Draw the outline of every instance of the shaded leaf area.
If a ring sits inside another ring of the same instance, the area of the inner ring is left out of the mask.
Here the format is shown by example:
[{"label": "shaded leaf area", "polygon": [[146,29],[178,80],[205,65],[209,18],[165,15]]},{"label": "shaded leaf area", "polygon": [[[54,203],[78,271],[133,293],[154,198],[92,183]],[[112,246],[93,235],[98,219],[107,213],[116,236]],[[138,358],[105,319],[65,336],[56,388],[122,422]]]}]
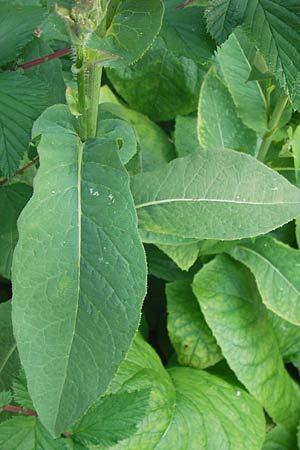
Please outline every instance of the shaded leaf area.
[{"label": "shaded leaf area", "polygon": [[187,271],[193,266],[197,259],[199,254],[200,242],[196,242],[184,245],[169,245],[157,244],[158,248],[168,255],[178,266],[182,270]]},{"label": "shaded leaf area", "polygon": [[168,0],[164,2],[166,8],[161,31],[154,43],[142,59],[136,64],[121,70],[109,70],[108,75],[114,86],[119,93],[128,103],[132,108],[144,113],[154,120],[159,121],[174,119],[177,114],[188,114],[197,109],[197,99],[200,85],[214,49],[214,43],[206,32],[203,8],[188,8],[183,10],[175,9],[178,4],[178,0]]},{"label": "shaded leaf area", "polygon": [[197,119],[196,115],[191,115],[187,116],[177,116],[176,119],[174,137],[175,146],[178,157],[183,157],[195,152],[200,151],[202,148],[198,140],[197,131]]},{"label": "shaded leaf area", "polygon": [[44,82],[37,79],[30,79],[19,71],[14,73],[0,73],[0,101],[1,105],[0,118],[0,170],[4,176],[11,176],[19,167],[20,162],[23,158],[29,144],[33,123],[42,112],[48,106],[47,87]]},{"label": "shaded leaf area", "polygon": [[234,371],[237,377],[246,387],[249,391],[264,407],[275,423],[283,425],[292,430],[298,425],[300,413],[300,395],[299,388],[289,376],[285,370],[278,346],[267,314],[262,304],[251,273],[239,263],[226,256],[218,256],[208,264],[195,276],[193,288],[199,302],[205,318],[213,333],[229,365]]},{"label": "shaded leaf area", "polygon": [[171,245],[181,243],[175,239],[238,239],[265,233],[287,222],[297,215],[300,208],[300,191],[275,172],[269,169],[248,155],[227,150],[223,151],[209,150],[174,160],[162,169],[132,177],[131,187],[139,219],[139,227],[141,236],[144,241]]},{"label": "shaded leaf area", "polygon": [[198,109],[198,135],[201,146],[206,149],[215,148],[229,148],[246,152],[254,156],[257,138],[254,131],[246,127],[237,114],[236,108],[229,91],[222,81],[217,75],[215,70],[211,69],[206,76],[201,88]]},{"label": "shaded leaf area", "polygon": [[33,133],[42,136],[39,146],[40,168],[35,180],[34,195],[19,219],[20,238],[15,251],[13,270],[14,295],[13,300],[13,318],[15,334],[22,363],[28,381],[29,391],[42,423],[54,434],[60,433],[81,416],[108,386],[130,345],[139,323],[141,306],[146,290],[146,265],[144,251],[137,232],[137,218],[128,185],[128,176],[118,156],[118,148],[114,141],[99,138],[87,141],[84,147],[75,131],[76,123],[64,105],[49,108],[36,122]]},{"label": "shaded leaf area", "polygon": [[12,327],[11,318],[11,302],[0,303],[0,391],[7,391],[11,386],[14,375],[16,375],[20,367],[20,364]]},{"label": "shaded leaf area", "polygon": [[30,198],[32,194],[32,188],[24,183],[18,183],[1,187],[0,192],[0,209],[4,214],[3,220],[0,223],[0,274],[5,278],[10,279],[11,275],[11,268],[13,252],[18,239],[17,220],[19,215]]},{"label": "shaded leaf area", "polygon": [[293,450],[297,448],[296,438],[295,434],[292,433],[281,425],[275,427],[268,433],[264,444],[262,450]]},{"label": "shaded leaf area", "polygon": [[211,4],[207,14],[208,23],[208,27],[213,36],[220,42],[227,38],[229,33],[238,25],[242,24],[244,29],[250,38],[256,45],[265,59],[266,63],[270,70],[275,76],[288,94],[294,108],[299,110],[300,104],[299,73],[300,67],[300,37],[299,33],[300,17],[300,5],[293,0],[248,0],[244,2],[237,0],[215,0]]}]

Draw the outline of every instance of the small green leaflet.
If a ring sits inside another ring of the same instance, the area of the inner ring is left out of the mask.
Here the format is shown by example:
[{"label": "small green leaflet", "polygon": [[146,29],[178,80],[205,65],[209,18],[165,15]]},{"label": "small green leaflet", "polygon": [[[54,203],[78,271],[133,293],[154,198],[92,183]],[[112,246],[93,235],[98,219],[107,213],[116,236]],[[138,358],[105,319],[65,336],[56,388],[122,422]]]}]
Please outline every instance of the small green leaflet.
[{"label": "small green leaflet", "polygon": [[11,302],[0,303],[0,391],[5,390],[11,387],[12,379],[14,375],[19,371],[20,365],[18,354],[15,341],[13,334],[11,319]]},{"label": "small green leaflet", "polygon": [[204,318],[196,298],[193,293],[189,282],[181,281],[175,281],[166,285],[167,307],[168,316],[167,323],[168,331],[170,339],[176,351],[179,364],[196,368],[201,369],[214,365],[222,359],[222,355],[214,337]]},{"label": "small green leaflet", "polygon": [[212,67],[208,72],[202,84],[199,101],[198,110],[198,138],[202,147],[206,149],[215,148],[229,148],[246,152],[254,156],[255,152],[257,138],[254,131],[246,127],[237,114],[236,108],[231,96],[227,88],[223,82],[217,75]]},{"label": "small green leaflet", "polygon": [[103,38],[94,33],[88,43],[89,47],[107,52],[117,57],[106,64],[111,67],[122,67],[133,63],[139,59],[147,50],[153,42],[161,27],[164,6],[161,0],[124,0],[119,3],[111,24]]},{"label": "small green leaflet", "polygon": [[145,254],[137,232],[136,215],[128,185],[128,176],[119,158],[116,142],[97,138],[86,142],[84,147],[75,131],[75,120],[64,105],[48,108],[36,123],[33,132],[35,136],[42,135],[39,150],[41,165],[35,180],[34,194],[19,219],[20,238],[14,254],[13,271],[14,296],[13,301],[13,316],[14,330],[31,397],[42,422],[52,434],[57,435],[79,418],[84,412],[106,389],[128,350],[140,320],[140,310],[146,287],[146,267]]},{"label": "small green leaflet", "polygon": [[157,244],[157,247],[169,256],[178,266],[181,270],[188,271],[193,265],[196,261],[198,257],[199,253],[200,243],[197,242],[184,245],[169,245]]},{"label": "small green leaflet", "polygon": [[5,220],[1,220],[0,225],[0,275],[10,280],[11,272],[11,268],[13,252],[18,239],[17,220],[22,210],[32,195],[32,188],[24,183],[16,183],[16,184],[4,186],[0,188],[0,209],[5,215]]},{"label": "small green leaflet", "polygon": [[0,115],[0,169],[4,176],[11,176],[19,167],[20,162],[23,158],[29,144],[31,131],[33,123],[46,107],[48,103],[47,92],[47,87],[43,82],[38,79],[30,79],[19,71],[12,73],[0,73],[0,102],[1,106]]},{"label": "small green leaflet", "polygon": [[174,238],[215,239],[239,239],[265,233],[289,221],[300,212],[300,191],[275,172],[248,155],[228,150],[210,150],[193,154],[187,157],[176,159],[168,164],[165,168],[132,177],[131,187],[139,219],[139,227],[142,238],[148,233],[152,234],[153,242],[168,244],[174,244]]},{"label": "small green leaflet", "polygon": [[253,243],[249,242],[242,245],[238,245],[230,251],[231,256],[240,261],[248,267],[254,275],[264,304],[272,311],[284,319],[296,325],[300,325],[300,283],[299,279],[300,261],[300,251],[296,250],[281,242],[269,237],[259,237]]},{"label": "small green leaflet", "polygon": [[228,363],[238,378],[255,398],[261,403],[274,422],[295,430],[300,418],[300,393],[299,388],[286,372],[272,328],[257,291],[253,277],[249,271],[239,263],[224,255],[220,255],[201,269],[195,277],[193,285],[194,292],[201,306],[202,312],[216,339]]}]

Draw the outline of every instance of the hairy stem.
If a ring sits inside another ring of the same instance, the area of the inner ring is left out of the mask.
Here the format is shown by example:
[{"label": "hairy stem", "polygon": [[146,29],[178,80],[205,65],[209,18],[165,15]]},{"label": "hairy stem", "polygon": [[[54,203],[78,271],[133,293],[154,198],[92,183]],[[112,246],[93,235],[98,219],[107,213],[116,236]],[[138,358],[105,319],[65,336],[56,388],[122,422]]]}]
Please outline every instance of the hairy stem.
[{"label": "hairy stem", "polygon": [[78,100],[78,108],[81,115],[79,120],[80,126],[80,136],[82,141],[85,141],[87,138],[87,123],[86,102],[85,79],[85,73],[83,65],[84,60],[83,55],[83,49],[79,47],[77,56],[76,67],[78,71],[77,76]]},{"label": "hairy stem", "polygon": [[14,406],[9,405],[9,406],[2,407],[3,412],[4,411],[11,412],[21,413],[20,414],[32,416],[37,416],[37,415],[36,411],[30,409],[26,410],[20,407]]},{"label": "hairy stem", "polygon": [[280,120],[288,101],[288,97],[283,93],[279,98],[277,102],[274,110],[269,122],[269,129],[267,133],[263,137],[261,145],[259,149],[257,159],[260,161],[264,162],[271,144],[273,139],[274,134],[278,128]]},{"label": "hairy stem", "polygon": [[[39,159],[39,156],[36,156],[33,160],[19,169],[12,175],[13,177],[19,174],[25,170],[29,168],[35,164]],[[0,180],[0,186],[6,184],[8,181],[9,183],[9,178],[2,178],[4,179]]]},{"label": "hairy stem", "polygon": [[96,137],[98,115],[99,101],[101,83],[102,73],[102,66],[96,64],[90,65],[89,74],[88,94],[89,102],[89,107],[87,111],[87,137],[92,138]]}]

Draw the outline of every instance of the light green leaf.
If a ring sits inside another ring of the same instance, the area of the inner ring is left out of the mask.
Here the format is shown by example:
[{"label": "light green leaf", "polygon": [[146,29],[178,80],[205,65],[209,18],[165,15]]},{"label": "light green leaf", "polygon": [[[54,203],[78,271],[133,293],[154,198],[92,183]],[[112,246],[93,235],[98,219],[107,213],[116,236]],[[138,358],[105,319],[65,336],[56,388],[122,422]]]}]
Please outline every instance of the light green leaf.
[{"label": "light green leaf", "polygon": [[161,121],[173,119],[179,114],[183,115],[191,113],[197,109],[197,99],[202,79],[212,56],[215,46],[206,30],[203,8],[195,8],[177,9],[178,0],[166,0],[164,3],[166,8],[161,31],[153,45],[140,61],[136,64],[121,70],[109,70],[108,75],[118,93],[127,101],[131,108],[135,109],[149,116],[152,120]]},{"label": "light green leaf", "polygon": [[97,136],[113,140],[115,140],[119,147],[120,151],[120,158],[123,164],[125,164],[133,157],[137,150],[137,138],[133,128],[130,124],[122,120],[116,119],[108,119],[104,120],[100,120],[97,130]]},{"label": "light green leaf", "polygon": [[11,319],[11,302],[0,303],[0,390],[6,390],[10,388],[13,376],[18,372],[20,365],[15,340],[13,334]]},{"label": "light green leaf", "polygon": [[234,371],[237,377],[257,400],[262,404],[272,419],[277,423],[294,429],[298,423],[300,415],[300,395],[299,388],[289,376],[285,370],[272,328],[257,291],[251,273],[239,263],[224,255],[218,256],[199,271],[194,280],[193,288],[199,302],[205,318],[213,333],[229,365]]},{"label": "light green leaf", "polygon": [[235,105],[227,88],[222,81],[217,75],[214,69],[210,69],[204,80],[201,88],[198,109],[198,136],[201,146],[206,149],[215,148],[230,148],[243,151],[253,155],[255,154],[256,142],[257,138],[255,132],[246,127],[237,114]]},{"label": "light green leaf", "polygon": [[97,36],[94,34],[88,44],[91,48],[98,49],[110,53],[119,57],[108,62],[109,67],[123,67],[137,61],[147,50],[153,42],[161,27],[164,8],[161,0],[124,0],[119,3],[112,21],[104,37]]},{"label": "light green leaf", "polygon": [[296,446],[296,438],[295,434],[291,432],[282,426],[279,425],[273,428],[267,435],[262,450],[295,450]]},{"label": "light green leaf", "polygon": [[197,300],[193,294],[190,283],[183,281],[176,281],[166,285],[167,306],[168,318],[167,325],[170,339],[176,351],[179,364],[202,369],[213,365],[222,359],[222,354],[211,331],[207,325],[198,304]]},{"label": "light green leaf", "polygon": [[32,188],[24,183],[15,183],[17,184],[3,186],[0,190],[0,210],[4,212],[5,210],[5,219],[1,220],[0,225],[0,274],[4,277],[10,280],[11,272],[11,268],[13,252],[18,239],[17,220],[22,210],[32,195]]},{"label": "light green leaf", "polygon": [[44,83],[37,79],[30,79],[19,72],[11,73],[0,73],[0,102],[1,106],[0,115],[0,169],[4,176],[11,176],[18,168],[20,162],[23,158],[28,146],[30,139],[31,129],[34,121],[47,106],[47,89]]},{"label": "light green leaf", "polygon": [[13,395],[14,399],[22,408],[26,409],[30,409],[34,410],[34,406],[28,392],[26,377],[23,369],[21,369],[18,375],[14,378],[12,386],[13,390]]},{"label": "light green leaf", "polygon": [[227,86],[231,94],[236,107],[236,111],[246,126],[256,131],[258,134],[263,135],[267,129],[267,122],[266,101],[262,90],[258,81],[248,81],[251,70],[251,65],[246,53],[242,46],[239,38],[242,34],[238,34],[232,34],[226,42],[222,45],[217,54],[217,60],[219,63]]},{"label": "light green leaf", "polygon": [[[156,169],[158,166],[163,165],[175,157],[173,147],[166,134],[160,127],[143,115],[120,104],[104,103],[106,104],[101,104],[100,111],[108,112],[121,119],[130,123],[133,127],[137,136],[140,149],[140,171],[148,171]],[[101,113],[100,115],[100,125],[101,123]]]},{"label": "light green leaf", "polygon": [[128,176],[119,158],[116,144],[112,141],[101,139],[88,140],[84,146],[75,132],[73,118],[64,105],[49,108],[35,124],[34,135],[42,135],[39,151],[41,165],[35,180],[35,188],[33,196],[19,219],[20,238],[14,254],[13,271],[13,314],[14,330],[31,397],[42,422],[51,433],[57,434],[63,431],[72,423],[104,392],[115,373],[130,345],[139,323],[141,305],[145,294],[146,280],[145,254],[136,229],[136,216],[128,185]]},{"label": "light green leaf", "polygon": [[174,138],[175,142],[175,146],[178,157],[182,157],[187,156],[192,153],[202,150],[197,135],[197,118],[195,114],[190,116],[177,116],[176,118]]},{"label": "light green leaf", "polygon": [[49,434],[42,426],[39,422],[36,417],[19,416],[8,420],[0,424],[0,445],[2,449],[9,450],[65,450],[63,439],[53,439]]},{"label": "light green leaf", "polygon": [[128,438],[136,432],[139,424],[144,418],[147,412],[149,402],[150,392],[148,389],[138,391],[118,393],[104,397],[93,407],[83,417],[76,426],[72,428],[72,437],[82,443],[107,446],[108,447]]},{"label": "light green leaf", "polygon": [[1,21],[0,30],[1,28],[0,36],[1,46],[0,65],[13,61],[14,61],[19,54],[21,50],[28,42],[34,38],[34,32],[42,23],[44,14],[44,10],[40,5],[32,6],[27,3],[26,5],[19,5],[13,4],[9,1],[5,3],[0,2],[0,15]]},{"label": "light green leaf", "polygon": [[300,325],[300,283],[299,279],[300,257],[300,251],[292,248],[270,237],[261,237],[256,239],[253,243],[248,242],[242,245],[238,245],[230,251],[231,256],[245,264],[254,274],[263,303],[272,311],[284,319],[296,325]]},{"label": "light green leaf", "polygon": [[0,392],[0,407],[6,406],[10,404],[12,401],[12,395],[10,391],[4,391]]},{"label": "light green leaf", "polygon": [[184,245],[169,245],[157,244],[157,247],[161,249],[165,253],[176,263],[181,270],[188,271],[193,265],[196,261],[199,254],[200,242],[193,243]]},{"label": "light green leaf", "polygon": [[[139,219],[139,227],[142,238],[148,233],[152,233],[152,243],[156,235],[157,242],[168,244],[166,240],[167,236],[184,238],[205,239],[238,239],[265,233],[289,221],[299,213],[300,207],[300,191],[289,183],[285,179],[250,156],[229,150],[218,151],[214,150],[209,150],[174,160],[163,169],[137,175],[132,178],[131,187]],[[170,245],[175,243],[171,239]]]}]

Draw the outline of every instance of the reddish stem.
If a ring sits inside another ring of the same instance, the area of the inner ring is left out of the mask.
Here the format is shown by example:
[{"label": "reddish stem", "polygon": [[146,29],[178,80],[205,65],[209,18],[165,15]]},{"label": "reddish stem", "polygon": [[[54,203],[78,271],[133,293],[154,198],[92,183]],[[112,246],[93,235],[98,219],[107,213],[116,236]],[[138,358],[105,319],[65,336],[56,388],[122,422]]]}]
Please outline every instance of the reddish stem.
[{"label": "reddish stem", "polygon": [[10,405],[8,406],[2,407],[2,410],[11,412],[15,412],[20,413],[24,415],[35,416],[37,416],[37,413],[33,410],[30,409],[26,410],[25,410],[20,407]]},{"label": "reddish stem", "polygon": [[36,59],[20,65],[15,68],[10,69],[10,71],[14,71],[18,68],[22,68],[25,70],[33,67],[47,62],[54,59],[70,54],[73,50],[70,48],[67,48],[60,50],[45,56],[45,57],[38,58]]},{"label": "reddish stem", "polygon": [[190,4],[191,4],[196,0],[186,0],[186,1],[176,6],[178,7],[175,8],[180,9],[178,8],[183,8],[189,5]]},{"label": "reddish stem", "polygon": [[[27,164],[22,167],[13,174],[13,176],[15,176],[17,175],[28,168],[32,166],[38,161],[39,157],[40,156],[36,156],[34,159]],[[0,181],[0,186],[5,184],[10,180],[7,178],[5,178]]]}]

